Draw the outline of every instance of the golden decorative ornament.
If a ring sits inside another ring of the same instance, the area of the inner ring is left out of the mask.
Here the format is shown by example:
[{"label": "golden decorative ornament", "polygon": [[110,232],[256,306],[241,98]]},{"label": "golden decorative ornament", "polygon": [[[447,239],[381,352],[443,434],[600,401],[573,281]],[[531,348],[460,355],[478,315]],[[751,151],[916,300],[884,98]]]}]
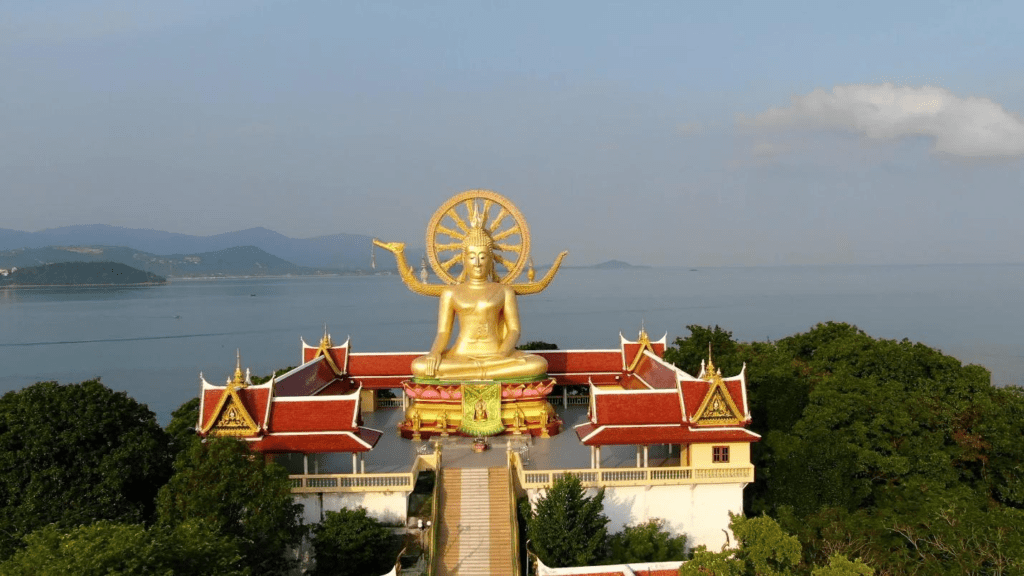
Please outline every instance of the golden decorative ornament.
[{"label": "golden decorative ornament", "polygon": [[427,254],[435,274],[449,285],[465,280],[465,269],[455,277],[449,272],[462,262],[462,252],[467,240],[481,246],[483,241],[488,239],[494,253],[494,262],[506,269],[494,280],[506,284],[519,277],[529,258],[530,238],[528,226],[521,212],[506,198],[490,190],[468,190],[448,199],[434,214],[428,224],[426,235]]}]

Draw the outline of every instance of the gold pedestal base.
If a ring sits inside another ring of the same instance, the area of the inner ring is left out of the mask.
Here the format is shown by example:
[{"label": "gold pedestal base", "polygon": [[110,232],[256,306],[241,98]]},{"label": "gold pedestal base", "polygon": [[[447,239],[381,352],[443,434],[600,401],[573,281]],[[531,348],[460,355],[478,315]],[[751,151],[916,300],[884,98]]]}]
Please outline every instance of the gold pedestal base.
[{"label": "gold pedestal base", "polygon": [[[397,427],[402,437],[417,440],[435,436],[466,435],[459,431],[463,418],[463,409],[461,400],[449,399],[418,399],[406,410],[404,421]],[[547,438],[562,431],[562,423],[546,397],[533,397],[528,399],[516,398],[501,398],[501,421],[505,429],[501,434],[521,435],[528,434]]]}]

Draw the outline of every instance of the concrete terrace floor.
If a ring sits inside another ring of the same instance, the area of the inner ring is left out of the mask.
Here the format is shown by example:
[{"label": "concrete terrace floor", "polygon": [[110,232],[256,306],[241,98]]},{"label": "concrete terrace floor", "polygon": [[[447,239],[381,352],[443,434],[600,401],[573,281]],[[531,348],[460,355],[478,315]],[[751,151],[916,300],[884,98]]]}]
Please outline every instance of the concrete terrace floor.
[{"label": "concrete terrace floor", "polygon": [[[442,444],[442,466],[448,468],[481,468],[506,466],[508,445],[522,454],[525,468],[532,470],[565,469],[590,469],[590,449],[579,441],[573,427],[586,421],[586,406],[556,407],[556,411],[563,421],[563,432],[548,439],[528,436],[502,435],[487,438],[491,448],[482,453],[474,453],[471,448],[472,438],[456,436],[436,439]],[[401,438],[396,429],[405,412],[400,407],[363,414],[364,426],[383,431],[383,435],[376,447],[365,455],[365,473],[397,473],[409,471],[417,453],[433,453],[434,438],[428,441],[412,441]],[[351,455],[347,453],[316,454],[316,463],[310,462],[309,473],[317,471],[322,474],[345,474],[353,472]],[[602,449],[601,468],[626,468],[636,466],[636,448],[632,445],[607,446]],[[663,445],[652,445],[649,450],[649,466],[679,466],[678,453],[669,458],[667,447]],[[275,460],[286,467],[290,474],[303,474],[302,456],[298,454],[276,456]]]}]

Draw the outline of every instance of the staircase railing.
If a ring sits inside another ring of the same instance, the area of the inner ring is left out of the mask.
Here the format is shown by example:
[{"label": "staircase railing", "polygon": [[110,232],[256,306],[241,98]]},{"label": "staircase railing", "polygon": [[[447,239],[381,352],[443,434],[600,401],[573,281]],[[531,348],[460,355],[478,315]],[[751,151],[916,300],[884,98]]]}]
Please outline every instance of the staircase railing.
[{"label": "staircase railing", "polygon": [[437,573],[437,568],[441,555],[438,551],[438,535],[440,531],[439,521],[440,515],[440,510],[443,504],[440,499],[441,495],[440,489],[442,478],[442,460],[441,445],[435,442],[435,451],[433,455],[433,459],[435,474],[435,480],[433,488],[432,497],[431,515],[429,531],[429,545],[428,549],[429,559],[427,572],[428,576],[435,576]]},{"label": "staircase railing", "polygon": [[520,557],[519,535],[516,492],[514,483],[515,473],[512,456],[515,452],[509,451],[507,463],[508,479],[507,487],[510,500],[510,506],[508,507],[510,514],[510,533],[512,560],[512,576],[520,576],[521,572]]}]

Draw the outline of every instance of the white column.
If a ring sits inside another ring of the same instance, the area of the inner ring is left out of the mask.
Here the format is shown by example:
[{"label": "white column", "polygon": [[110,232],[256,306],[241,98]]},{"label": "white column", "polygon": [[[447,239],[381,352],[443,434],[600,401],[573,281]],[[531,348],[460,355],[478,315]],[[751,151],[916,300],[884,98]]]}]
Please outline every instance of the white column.
[{"label": "white column", "polygon": [[590,447],[591,465],[591,469],[597,468],[596,467],[596,449],[595,445]]},{"label": "white column", "polygon": [[360,474],[365,474],[365,454],[360,453]]},{"label": "white column", "polygon": [[407,406],[408,400],[404,388],[402,388],[401,392],[402,406],[403,410],[409,407]]},{"label": "white column", "polygon": [[358,453],[353,451],[352,456],[352,473],[354,474],[358,473]]},{"label": "white column", "polygon": [[319,459],[317,458],[317,454],[313,454],[312,456],[314,465],[314,474],[319,474]]},{"label": "white column", "polygon": [[596,468],[600,469],[601,467],[601,446],[597,446],[596,449]]},{"label": "white column", "polygon": [[304,476],[309,474],[308,467],[308,455],[304,453],[302,454],[303,460],[303,472]]},{"label": "white column", "polygon": [[649,446],[644,444],[643,449],[643,467],[646,468],[649,466]]},{"label": "white column", "polygon": [[567,408],[567,398],[568,396],[567,391],[567,387],[563,385],[562,393],[563,391],[563,408]]},{"label": "white column", "polygon": [[641,447],[640,445],[636,445],[636,466],[637,468],[641,467]]}]

